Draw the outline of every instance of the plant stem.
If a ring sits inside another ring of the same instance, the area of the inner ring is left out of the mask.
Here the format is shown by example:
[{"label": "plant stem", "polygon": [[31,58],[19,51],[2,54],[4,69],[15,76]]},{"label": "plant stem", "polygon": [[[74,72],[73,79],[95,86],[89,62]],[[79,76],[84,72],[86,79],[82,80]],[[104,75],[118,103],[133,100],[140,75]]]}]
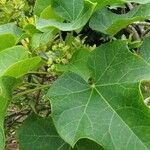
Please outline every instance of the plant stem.
[{"label": "plant stem", "polygon": [[47,72],[41,72],[31,71],[33,72],[28,72],[28,74],[42,74],[49,75],[49,73]]},{"label": "plant stem", "polygon": [[16,99],[24,95],[35,92],[36,91],[50,87],[52,85],[42,85],[36,88],[25,91],[15,95],[14,97],[13,95],[13,99]]}]

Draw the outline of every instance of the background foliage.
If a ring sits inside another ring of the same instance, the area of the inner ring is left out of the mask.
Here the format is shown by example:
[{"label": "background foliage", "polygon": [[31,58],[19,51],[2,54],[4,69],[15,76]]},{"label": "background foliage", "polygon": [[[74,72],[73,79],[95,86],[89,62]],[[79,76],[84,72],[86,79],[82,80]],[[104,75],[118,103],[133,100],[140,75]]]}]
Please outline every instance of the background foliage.
[{"label": "background foliage", "polygon": [[150,87],[149,83],[150,77],[150,6],[150,0],[82,0],[7,0],[1,0],[0,3],[0,149],[15,150],[83,150],[150,150],[150,112],[149,108],[150,102]]}]

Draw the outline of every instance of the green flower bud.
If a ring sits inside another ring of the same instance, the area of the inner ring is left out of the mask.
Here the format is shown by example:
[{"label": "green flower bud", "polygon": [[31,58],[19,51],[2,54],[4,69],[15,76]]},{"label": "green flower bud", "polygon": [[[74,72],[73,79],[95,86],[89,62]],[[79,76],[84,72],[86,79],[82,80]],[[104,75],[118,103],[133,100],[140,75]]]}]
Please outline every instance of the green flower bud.
[{"label": "green flower bud", "polygon": [[72,57],[72,55],[71,54],[67,54],[67,59],[71,59]]},{"label": "green flower bud", "polygon": [[51,59],[50,57],[47,62],[48,66],[52,65],[53,61],[52,57]]},{"label": "green flower bud", "polygon": [[67,44],[66,46],[62,48],[63,53],[64,52],[67,52],[70,48],[69,44],[68,46]]},{"label": "green flower bud", "polygon": [[48,72],[50,73],[52,71],[51,68],[48,68],[47,71]]},{"label": "green flower bud", "polygon": [[52,48],[53,51],[55,51],[59,48],[58,47],[57,45],[53,45]]},{"label": "green flower bud", "polygon": [[52,55],[54,53],[52,51],[48,51],[47,53],[48,55]]},{"label": "green flower bud", "polygon": [[61,61],[60,58],[56,58],[55,61],[57,64],[60,64]]},{"label": "green flower bud", "polygon": [[56,68],[55,65],[52,65],[50,68],[53,70]]},{"label": "green flower bud", "polygon": [[63,64],[67,64],[68,62],[68,60],[64,58],[61,60]]},{"label": "green flower bud", "polygon": [[64,44],[63,43],[59,43],[58,47],[59,45],[59,49],[60,48],[64,47]]}]

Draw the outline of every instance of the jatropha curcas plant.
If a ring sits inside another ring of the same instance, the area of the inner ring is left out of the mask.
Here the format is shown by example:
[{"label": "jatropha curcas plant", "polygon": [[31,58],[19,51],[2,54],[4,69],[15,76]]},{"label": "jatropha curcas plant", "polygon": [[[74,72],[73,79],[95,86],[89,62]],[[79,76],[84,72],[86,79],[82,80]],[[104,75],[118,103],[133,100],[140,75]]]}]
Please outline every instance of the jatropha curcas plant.
[{"label": "jatropha curcas plant", "polygon": [[[150,27],[150,0],[106,0],[102,1],[98,0],[37,0],[33,3],[20,1],[22,5],[20,6],[18,1],[11,2],[3,1],[2,4],[7,10],[11,5],[21,9],[20,18],[13,19],[9,13],[9,21],[3,20],[0,26],[0,150],[10,149],[9,136],[15,137],[16,143],[15,148],[21,150],[150,150],[150,112],[149,108],[150,100],[150,39],[149,35]],[[4,8],[1,13],[7,13]]]}]

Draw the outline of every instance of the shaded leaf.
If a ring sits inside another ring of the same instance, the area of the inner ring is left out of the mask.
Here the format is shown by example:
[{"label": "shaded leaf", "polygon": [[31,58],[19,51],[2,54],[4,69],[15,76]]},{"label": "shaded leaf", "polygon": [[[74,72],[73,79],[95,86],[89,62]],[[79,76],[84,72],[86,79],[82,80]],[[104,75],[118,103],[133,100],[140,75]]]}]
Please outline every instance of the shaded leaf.
[{"label": "shaded leaf", "polygon": [[[57,133],[52,120],[49,116],[49,118],[43,118],[39,117],[34,114],[32,114],[24,123],[18,131],[18,135],[19,147],[20,150],[49,150],[47,149],[54,150],[70,150],[72,149],[68,144],[63,141]],[[80,140],[82,141],[78,142],[74,149],[75,150],[87,150],[88,147],[91,150],[102,150],[100,146],[97,144],[89,140]]]},{"label": "shaded leaf", "polygon": [[110,5],[117,4],[121,4],[129,2],[133,2],[141,4],[145,4],[150,2],[150,0],[91,0],[89,1],[97,3],[97,8],[99,8],[99,9],[105,6]]},{"label": "shaded leaf", "polygon": [[113,35],[114,35],[122,29],[126,27],[130,24],[131,24],[136,21],[141,21],[150,18],[150,11],[149,6],[150,8],[150,3],[147,4],[143,5],[141,5],[136,7],[132,10],[129,13],[120,15],[116,14],[105,8],[103,9],[98,10],[92,17],[90,21],[90,27],[94,30],[102,32],[106,34]]}]

